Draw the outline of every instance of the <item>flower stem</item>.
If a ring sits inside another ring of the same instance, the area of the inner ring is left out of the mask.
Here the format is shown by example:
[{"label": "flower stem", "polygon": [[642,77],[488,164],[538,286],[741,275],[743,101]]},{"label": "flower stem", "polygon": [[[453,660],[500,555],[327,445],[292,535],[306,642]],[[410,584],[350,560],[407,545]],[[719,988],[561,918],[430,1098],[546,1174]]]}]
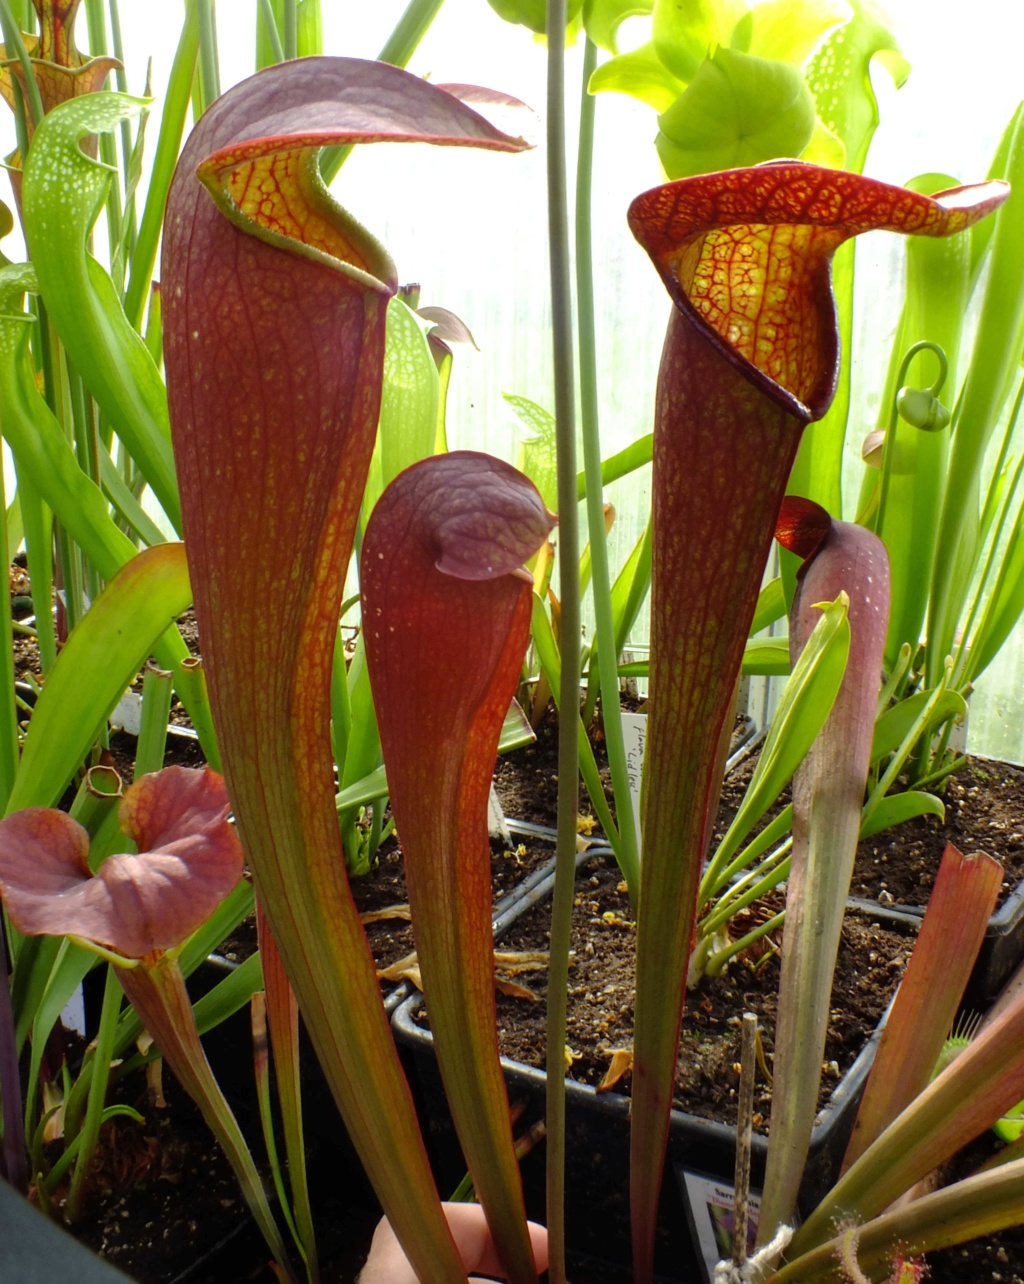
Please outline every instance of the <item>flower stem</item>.
[{"label": "flower stem", "polygon": [[550,1284],[565,1284],[564,1169],[565,1128],[564,1057],[568,960],[574,886],[578,797],[578,717],[580,672],[579,649],[580,623],[578,564],[578,503],[576,493],[575,422],[570,263],[565,160],[564,59],[566,0],[548,0],[547,169],[559,524],[559,558],[561,605],[561,652],[556,879],[552,909],[547,1021],[547,1208]]}]

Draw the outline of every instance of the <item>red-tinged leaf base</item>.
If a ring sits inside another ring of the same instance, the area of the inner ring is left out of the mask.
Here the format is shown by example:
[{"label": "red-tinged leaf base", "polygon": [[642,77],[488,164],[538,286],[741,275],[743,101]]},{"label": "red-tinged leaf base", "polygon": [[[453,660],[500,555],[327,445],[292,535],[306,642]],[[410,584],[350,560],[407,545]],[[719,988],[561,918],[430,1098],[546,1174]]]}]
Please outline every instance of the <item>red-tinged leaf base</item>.
[{"label": "red-tinged leaf base", "polygon": [[843,1163],[843,1172],[860,1156],[890,1122],[928,1085],[938,1063],[942,1046],[953,1023],[1002,885],[1003,866],[982,852],[966,857],[951,844],[947,844],[917,941],[880,1042]]}]

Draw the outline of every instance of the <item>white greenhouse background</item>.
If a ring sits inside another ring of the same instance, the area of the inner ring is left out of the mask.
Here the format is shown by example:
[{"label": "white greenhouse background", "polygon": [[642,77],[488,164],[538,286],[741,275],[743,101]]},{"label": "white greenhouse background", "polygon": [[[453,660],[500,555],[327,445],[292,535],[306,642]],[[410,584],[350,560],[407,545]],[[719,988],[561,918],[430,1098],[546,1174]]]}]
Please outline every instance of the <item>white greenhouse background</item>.
[{"label": "white greenhouse background", "polygon": [[[357,148],[334,185],[337,198],[389,247],[403,281],[421,282],[423,303],[448,307],[468,323],[481,350],[458,349],[447,416],[451,446],[487,450],[514,463],[520,432],[501,395],[512,392],[552,406],[543,146],[519,157],[410,146],[388,146]],[[983,179],[1001,131],[1023,94],[1024,7],[1001,0],[890,0],[884,5],[913,72],[898,94],[882,70],[875,77],[883,114],[866,172],[898,184],[923,171],[944,171],[965,182]],[[625,212],[631,197],[662,180],[654,144],[654,111],[619,95],[599,97],[594,229],[603,456],[610,455],[651,429],[655,373],[669,306],[662,286],[626,228]],[[409,68],[438,82],[471,81],[506,91],[544,112],[545,50],[525,30],[502,23],[483,0],[447,0]],[[898,308],[899,238],[877,233],[859,240],[857,329],[853,354],[854,401],[849,442],[848,490],[857,493],[859,440],[875,425],[878,389]],[[977,752],[1024,761],[1024,632],[1019,630],[973,696],[969,744]],[[181,3],[120,0],[130,91],[142,93],[149,57],[159,105],[182,19]],[[325,51],[373,58],[405,7],[404,0],[376,0],[371,4],[323,0]],[[217,0],[225,88],[252,69],[255,0]],[[620,564],[642,530],[649,504],[649,469],[608,489],[617,512],[611,551],[613,569]],[[578,93],[582,45],[569,53],[566,82]],[[15,143],[7,112],[0,122],[0,145],[5,155]],[[155,141],[158,119],[152,119],[146,132]],[[13,236],[3,248],[14,257]],[[78,40],[86,46],[84,19]]]}]

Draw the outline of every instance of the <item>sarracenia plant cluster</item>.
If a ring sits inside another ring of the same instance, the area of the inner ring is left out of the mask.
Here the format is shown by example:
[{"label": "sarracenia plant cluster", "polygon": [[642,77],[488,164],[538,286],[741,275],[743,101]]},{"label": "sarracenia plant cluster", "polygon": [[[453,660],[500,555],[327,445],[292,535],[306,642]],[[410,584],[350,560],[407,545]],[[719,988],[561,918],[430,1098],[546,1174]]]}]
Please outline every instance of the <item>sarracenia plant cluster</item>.
[{"label": "sarracenia plant cluster", "polygon": [[[44,4],[39,46],[21,39],[8,0],[0,0],[7,59],[4,84],[21,126],[16,192],[31,263],[0,266],[0,428],[14,455],[45,675],[22,747],[15,708],[0,701],[0,874],[12,959],[0,1013],[4,1175],[52,1202],[74,1164],[69,1212],[77,1217],[106,1104],[108,1070],[145,1028],[217,1133],[284,1278],[299,1274],[256,1167],[198,1043],[203,1027],[262,987],[254,1025],[270,1032],[289,1173],[272,1163],[283,1215],[310,1282],[319,1271],[305,1182],[298,1063],[299,1011],[356,1151],[420,1280],[464,1281],[349,882],[349,871],[372,858],[388,796],[402,846],[422,980],[452,1116],[507,1279],[537,1280],[497,1043],[486,817],[489,780],[532,635],[562,716],[561,855],[555,905],[570,905],[577,747],[612,830],[638,915],[630,1180],[634,1279],[653,1279],[655,1231],[687,974],[714,968],[715,895],[738,906],[787,873],[789,922],[776,1043],[774,1106],[761,1228],[773,1280],[826,1279],[839,1257],[861,1270],[1020,1219],[1020,1159],[893,1213],[887,1206],[1024,1096],[1020,1003],[1007,1009],[929,1085],[938,1050],[919,1033],[951,1021],[1000,876],[992,861],[949,853],[838,1184],[789,1242],[821,1063],[829,987],[856,838],[877,811],[898,819],[885,794],[913,746],[951,708],[934,651],[911,680],[900,634],[894,651],[889,591],[910,564],[886,552],[905,444],[892,426],[861,525],[833,520],[828,470],[806,446],[840,390],[851,238],[879,228],[934,242],[1010,257],[1012,201],[987,242],[967,235],[1009,197],[1005,181],[911,191],[860,176],[871,127],[836,103],[865,102],[859,62],[834,84],[812,54],[844,24],[837,5],[804,5],[804,27],[785,40],[760,6],[494,5],[507,17],[547,31],[554,87],[569,17],[608,49],[627,10],[652,12],[651,46],[609,61],[594,86],[633,91],[660,108],[659,150],[675,180],[636,197],[627,214],[673,305],[656,387],[651,524],[618,585],[607,575],[593,369],[583,370],[584,415],[594,430],[576,483],[560,113],[549,103],[559,468],[543,487],[490,455],[445,449],[445,357],[398,294],[398,272],[385,248],[331,197],[326,181],[355,144],[402,142],[519,153],[522,104],[475,86],[430,84],[388,63],[318,56],[317,6],[279,0],[260,6],[260,73],[220,96],[208,4],[189,5],[143,215],[111,180],[111,133],[127,138],[144,103],[99,88],[110,61],[83,62],[71,38],[76,4]],[[608,810],[577,709],[578,594],[592,572],[603,606],[585,703],[613,717],[618,654],[650,578],[652,627],[642,842]],[[750,629],[788,610],[792,682],[742,822],[704,867]],[[97,1043],[65,1101],[66,1155],[47,1172],[35,1094],[21,1115],[18,1054],[30,1044],[30,1083],[63,1002],[100,958],[108,967]],[[126,794],[94,768],[67,816],[54,809],[124,689],[150,651],[137,781]],[[229,996],[192,1011],[183,977],[255,905],[261,951]],[[739,850],[757,814],[793,776],[792,844],[742,884]],[[172,685],[191,714],[211,768],[159,769]],[[1016,543],[979,636],[986,657],[1019,599]],[[350,657],[339,634],[353,549],[358,555],[360,638]],[[561,512],[560,615],[545,606],[555,495]],[[590,560],[581,570],[573,536],[577,488],[591,495]],[[701,134],[723,96],[742,105],[737,139]],[[552,1281],[565,1280],[557,1170],[551,1175]],[[858,3],[849,22],[865,60],[888,43]],[[65,616],[49,626],[51,518],[54,513]],[[430,17],[414,3],[388,57],[403,62]],[[774,536],[796,560],[767,594],[760,587]],[[192,661],[173,622],[194,601],[203,660]],[[926,432],[942,418],[895,388],[903,419]],[[89,238],[101,209],[111,237],[110,271],[92,256]],[[148,489],[185,545],[165,541],[140,501]],[[265,1052],[256,1059],[269,1148],[275,1146]],[[984,515],[994,538],[1010,519],[998,484]],[[881,673],[902,712],[876,724]],[[956,609],[936,593],[931,615],[943,640]],[[199,120],[174,164],[191,94]],[[162,226],[160,290],[146,299]],[[550,1075],[549,1122],[557,1118],[561,1073]],[[1012,132],[1005,168],[1019,166],[1021,142]],[[853,1240],[834,1237],[839,1216],[854,1220]],[[940,959],[959,912],[958,948]],[[829,272],[840,254],[838,315]],[[1006,362],[988,373],[1005,396]],[[982,663],[958,657],[963,682]],[[916,342],[916,311],[900,333]]]}]

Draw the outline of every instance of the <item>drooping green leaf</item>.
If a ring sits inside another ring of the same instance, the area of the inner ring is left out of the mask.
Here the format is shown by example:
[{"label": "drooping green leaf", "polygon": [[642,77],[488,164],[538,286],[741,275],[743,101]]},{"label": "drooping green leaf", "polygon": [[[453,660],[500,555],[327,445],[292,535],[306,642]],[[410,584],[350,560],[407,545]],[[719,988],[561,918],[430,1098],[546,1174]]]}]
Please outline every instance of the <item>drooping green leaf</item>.
[{"label": "drooping green leaf", "polygon": [[594,44],[612,54],[618,54],[617,35],[619,27],[628,18],[650,14],[654,7],[654,0],[584,0],[583,12],[585,29],[588,37]]},{"label": "drooping green leaf", "polygon": [[[103,578],[109,580],[139,551],[113,519],[101,491],[81,468],[60,426],[36,386],[29,353],[30,317],[21,310],[22,295],[36,290],[35,273],[30,265],[11,265],[0,270],[0,430],[14,454],[20,474],[29,480]],[[189,652],[176,627],[154,643],[153,651],[159,663],[181,677],[181,664],[187,661]],[[208,725],[209,715],[205,693],[182,696],[198,728]],[[125,486],[105,451],[100,458],[105,459],[112,477]],[[213,751],[208,735],[201,740],[208,755]],[[146,529],[153,537],[162,540],[161,532]],[[131,505],[138,507],[129,491]]]},{"label": "drooping green leaf", "polygon": [[746,0],[692,0],[684,5],[672,0],[657,0],[654,9],[652,40],[658,56],[671,73],[684,83],[692,82],[705,60],[719,46],[728,46],[737,24],[749,14]]},{"label": "drooping green leaf", "polygon": [[257,950],[231,971],[193,1005],[193,1012],[198,1032],[202,1035],[215,1028],[249,1003],[254,992],[263,987],[263,980],[260,954]]},{"label": "drooping green leaf", "polygon": [[846,0],[763,0],[751,9],[752,31],[749,46],[744,50],[759,57],[801,65],[828,34],[850,20],[853,12]]},{"label": "drooping green leaf", "polygon": [[759,594],[750,632],[752,637],[762,630],[785,616],[786,606],[781,577],[776,577],[763,586]]},{"label": "drooping green leaf", "polygon": [[745,676],[788,676],[791,670],[788,637],[783,636],[778,638],[752,639],[746,643],[742,664],[742,671]]},{"label": "drooping green leaf", "polygon": [[869,818],[862,825],[858,834],[862,840],[923,815],[934,815],[942,822],[945,817],[945,807],[943,801],[934,795],[921,790],[908,790],[904,792],[886,795],[874,808]]},{"label": "drooping green leaf", "polygon": [[[871,757],[872,765],[876,765],[884,758],[898,749],[935,693],[932,689],[917,692],[884,712],[876,722]],[[948,689],[940,693],[931,713],[928,726],[930,730],[952,718],[963,719],[967,713],[967,705],[963,695],[956,691]]]},{"label": "drooping green leaf", "polygon": [[814,102],[799,70],[785,63],[772,62],[721,47],[702,63],[685,92],[660,117],[656,147],[669,179],[756,164],[783,156],[799,156],[812,137],[815,120]]},{"label": "drooping green leaf", "polygon": [[122,120],[138,114],[145,103],[116,93],[99,93],[69,100],[48,114],[34,135],[23,178],[23,204],[28,246],[47,311],[77,369],[139,467],[176,531],[181,527],[164,385],[144,342],[127,319],[110,276],[86,249],[91,226],[105,203],[113,171],[84,152],[79,144],[88,134],[110,131]]},{"label": "drooping green leaf", "polygon": [[666,111],[679,97],[685,87],[685,83],[672,74],[658,55],[655,45],[650,42],[635,49],[616,56],[596,68],[589,82],[590,92],[621,92],[646,103],[659,112]]},{"label": "drooping green leaf", "polygon": [[[602,484],[606,485],[650,463],[652,458],[653,434],[646,434],[629,446],[602,462]],[[586,496],[586,483],[585,474],[582,470],[577,476],[577,496],[582,501]]]},{"label": "drooping green leaf", "polygon": [[717,849],[702,880],[700,899],[705,902],[728,877],[730,862],[747,835],[787,785],[828,718],[843,678],[850,645],[850,633],[845,596],[832,603],[820,603],[822,614],[793,669],[791,677],[784,690],[741,805]]}]

